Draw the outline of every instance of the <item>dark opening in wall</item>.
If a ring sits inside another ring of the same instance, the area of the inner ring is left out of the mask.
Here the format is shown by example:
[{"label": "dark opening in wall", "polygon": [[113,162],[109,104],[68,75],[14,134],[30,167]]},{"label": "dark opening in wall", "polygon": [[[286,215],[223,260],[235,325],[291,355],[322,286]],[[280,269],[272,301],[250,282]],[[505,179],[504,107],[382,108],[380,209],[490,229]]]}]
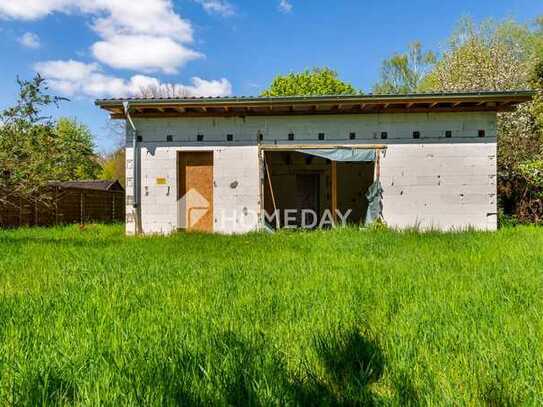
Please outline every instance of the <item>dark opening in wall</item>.
[{"label": "dark opening in wall", "polygon": [[447,138],[451,138],[452,136],[452,132],[451,130],[447,130],[446,132],[445,130],[445,137]]},{"label": "dark opening in wall", "polygon": [[481,137],[485,137],[485,131],[484,129],[480,129],[478,132],[478,136]]},{"label": "dark opening in wall", "polygon": [[381,132],[381,139],[387,139],[388,137],[388,133],[386,131],[382,131],[384,132]]},{"label": "dark opening in wall", "polygon": [[232,142],[233,140],[233,135],[231,134],[227,134],[227,135],[226,137],[228,142]]},{"label": "dark opening in wall", "polygon": [[173,136],[171,135],[167,135],[166,137],[166,141],[168,142],[172,142],[173,140]]},{"label": "dark opening in wall", "polygon": [[263,135],[262,133],[258,133],[258,137],[257,135],[259,141],[263,141]]},{"label": "dark opening in wall", "polygon": [[412,135],[413,135],[413,139],[420,139],[420,132],[418,131],[414,131]]},{"label": "dark opening in wall", "polygon": [[318,135],[318,139],[320,140],[324,140],[325,138],[325,133],[319,133]]},{"label": "dark opening in wall", "polygon": [[143,137],[141,135],[137,135],[136,137],[136,141],[138,142],[142,142],[143,141]]},{"label": "dark opening in wall", "polygon": [[199,142],[203,142],[204,140],[204,135],[202,134],[198,134],[197,137],[197,141]]},{"label": "dark opening in wall", "polygon": [[349,139],[352,140],[356,139],[356,134],[355,132],[351,132],[349,135]]},{"label": "dark opening in wall", "polygon": [[288,139],[289,141],[293,141],[294,139],[294,132],[293,134],[292,132],[288,134]]}]

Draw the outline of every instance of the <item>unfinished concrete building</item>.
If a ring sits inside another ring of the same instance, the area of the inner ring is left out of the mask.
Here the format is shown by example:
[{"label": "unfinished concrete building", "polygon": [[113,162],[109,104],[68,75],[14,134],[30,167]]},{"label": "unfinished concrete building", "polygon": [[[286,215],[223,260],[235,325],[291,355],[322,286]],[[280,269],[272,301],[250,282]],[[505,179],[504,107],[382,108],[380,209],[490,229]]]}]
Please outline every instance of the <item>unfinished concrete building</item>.
[{"label": "unfinished concrete building", "polygon": [[[497,227],[496,165],[496,113],[514,109],[518,104],[530,100],[531,92],[508,92],[322,97],[139,99],[108,99],[95,102],[114,118],[127,121],[126,152],[127,233],[167,234],[181,229],[223,233],[239,233],[307,224],[313,227],[323,226],[320,222],[305,222],[310,209],[321,218],[327,212],[332,214],[333,222],[349,210],[348,223],[365,224],[378,218],[391,227],[448,230],[478,229],[494,231]],[[287,216],[272,217],[268,214],[289,212]]]}]

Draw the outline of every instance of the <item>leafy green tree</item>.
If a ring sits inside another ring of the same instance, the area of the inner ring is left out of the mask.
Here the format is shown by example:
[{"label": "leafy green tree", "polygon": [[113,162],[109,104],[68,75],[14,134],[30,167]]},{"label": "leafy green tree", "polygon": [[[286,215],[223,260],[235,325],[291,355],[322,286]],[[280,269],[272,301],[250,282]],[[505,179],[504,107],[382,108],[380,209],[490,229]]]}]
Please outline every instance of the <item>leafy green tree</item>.
[{"label": "leafy green tree", "polygon": [[30,81],[17,80],[20,88],[18,101],[15,105],[4,110],[0,115],[0,187],[0,202],[9,203],[12,195],[34,202],[46,202],[50,199],[45,187],[50,181],[62,181],[96,177],[99,167],[93,149],[91,134],[86,127],[70,119],[60,119],[57,123],[42,113],[44,108],[57,104],[64,99],[47,94],[47,87],[44,79],[38,75]]},{"label": "leafy green tree", "polygon": [[58,180],[69,180],[96,179],[101,169],[98,159],[94,151],[94,147],[91,133],[87,126],[79,122],[75,119],[67,118],[60,118],[56,124],[55,130],[58,149],[65,149],[70,153],[66,154],[62,154],[57,157],[58,167],[58,171],[55,176]]},{"label": "leafy green tree", "polygon": [[463,19],[449,41],[449,46],[433,69],[420,85],[420,91],[499,91],[523,89],[529,85],[530,65],[535,49],[535,35],[526,27],[512,21],[508,21],[498,24],[489,19],[478,26],[469,19]]},{"label": "leafy green tree", "polygon": [[325,67],[326,68],[316,68],[297,73],[291,73],[287,75],[280,75],[275,78],[269,88],[262,93],[262,96],[305,96],[328,95],[354,95],[358,93],[353,86],[339,79],[337,72]]},{"label": "leafy green tree", "polygon": [[106,157],[102,164],[102,170],[99,176],[100,179],[107,180],[118,180],[124,188],[125,184],[125,148],[120,148],[115,151],[107,156]]},{"label": "leafy green tree", "polygon": [[382,65],[380,82],[374,86],[373,92],[377,94],[404,94],[416,92],[421,82],[436,62],[436,57],[434,53],[430,51],[423,52],[421,42],[415,42],[410,44],[407,52],[395,54],[390,58],[384,61]]}]

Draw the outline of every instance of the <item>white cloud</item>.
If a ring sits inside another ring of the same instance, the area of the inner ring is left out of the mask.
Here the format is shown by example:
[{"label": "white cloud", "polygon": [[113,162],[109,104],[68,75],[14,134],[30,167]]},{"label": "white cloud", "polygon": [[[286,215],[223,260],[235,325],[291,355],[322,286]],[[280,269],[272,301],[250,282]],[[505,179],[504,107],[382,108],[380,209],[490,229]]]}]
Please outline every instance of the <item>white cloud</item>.
[{"label": "white cloud", "polygon": [[224,17],[231,16],[235,14],[235,10],[233,6],[229,2],[225,0],[194,0],[201,5],[207,13],[214,14],[218,14]]},{"label": "white cloud", "polygon": [[22,45],[28,48],[36,49],[40,47],[41,45],[39,36],[35,34],[30,32],[25,32],[22,36],[18,38],[18,42]]},{"label": "white cloud", "polygon": [[230,83],[227,79],[223,78],[220,80],[205,80],[198,77],[192,77],[192,85],[182,85],[187,92],[191,96],[210,96],[215,97],[224,96],[228,96],[232,94],[232,87]]},{"label": "white cloud", "polygon": [[292,11],[293,7],[289,0],[280,0],[279,5],[279,9],[280,11],[285,13],[289,13]]},{"label": "white cloud", "polygon": [[110,37],[106,40],[97,42],[91,47],[93,55],[101,62],[115,68],[128,68],[148,72],[160,70],[166,73],[176,73],[178,69],[188,62],[195,59],[202,57],[202,54],[198,53],[167,37],[158,37],[143,35],[118,35]]},{"label": "white cloud", "polygon": [[172,74],[185,64],[201,55],[187,46],[193,42],[193,30],[190,22],[181,18],[174,10],[172,0],[4,0],[0,0],[0,17],[27,20],[36,20],[54,12],[69,13],[75,12],[92,16],[92,27],[101,39],[90,48],[95,57],[104,64],[117,68],[148,71],[161,71]]},{"label": "white cloud", "polygon": [[190,85],[163,83],[157,78],[143,75],[134,75],[128,80],[103,73],[102,68],[96,63],[89,64],[72,60],[64,61],[58,60],[56,61],[48,61],[36,64],[35,69],[47,79],[50,88],[67,96],[102,97],[122,97],[139,96],[147,90],[151,89],[178,96],[229,96],[232,91],[231,83],[226,79],[208,81],[194,76]]},{"label": "white cloud", "polygon": [[68,0],[28,0],[24,1],[16,0],[0,0],[0,16],[7,18],[30,20],[41,18],[53,12],[63,10],[68,11],[67,8],[71,6],[74,1]]}]

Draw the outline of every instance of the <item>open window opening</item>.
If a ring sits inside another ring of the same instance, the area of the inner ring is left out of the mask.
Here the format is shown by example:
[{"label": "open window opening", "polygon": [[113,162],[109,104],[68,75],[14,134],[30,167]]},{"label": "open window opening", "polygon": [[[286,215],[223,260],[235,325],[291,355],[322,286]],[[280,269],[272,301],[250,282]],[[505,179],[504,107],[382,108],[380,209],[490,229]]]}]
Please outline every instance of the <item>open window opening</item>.
[{"label": "open window opening", "polygon": [[355,154],[347,150],[341,151],[331,150],[312,150],[264,151],[265,168],[264,183],[264,208],[266,216],[265,220],[267,227],[274,229],[287,227],[311,229],[331,226],[335,224],[354,224],[361,225],[366,223],[369,202],[367,195],[376,178],[376,150],[367,150]]}]

